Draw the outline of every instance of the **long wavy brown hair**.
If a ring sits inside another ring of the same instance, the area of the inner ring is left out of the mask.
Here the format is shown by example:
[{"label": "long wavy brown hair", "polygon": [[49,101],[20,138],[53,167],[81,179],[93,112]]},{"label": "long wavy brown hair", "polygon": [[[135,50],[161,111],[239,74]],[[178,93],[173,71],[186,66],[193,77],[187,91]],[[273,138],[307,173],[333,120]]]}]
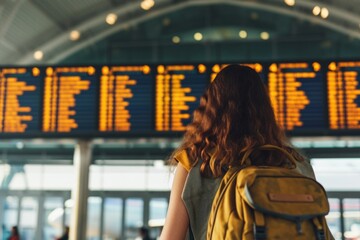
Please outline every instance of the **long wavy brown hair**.
[{"label": "long wavy brown hair", "polygon": [[[200,99],[200,104],[193,114],[193,120],[188,126],[182,142],[178,149],[172,154],[172,159],[181,151],[186,150],[194,166],[200,160],[201,164],[200,168],[202,175],[210,177],[217,177],[222,175],[225,169],[232,165],[238,165],[245,152],[263,145],[268,144],[276,145],[285,149],[290,153],[299,161],[304,160],[303,156],[294,149],[287,139],[283,130],[278,126],[265,85],[258,74],[250,67],[238,65],[229,65],[221,70]],[[270,151],[255,151],[250,157],[251,165],[264,165],[279,166],[288,164],[286,157],[276,152]]]}]

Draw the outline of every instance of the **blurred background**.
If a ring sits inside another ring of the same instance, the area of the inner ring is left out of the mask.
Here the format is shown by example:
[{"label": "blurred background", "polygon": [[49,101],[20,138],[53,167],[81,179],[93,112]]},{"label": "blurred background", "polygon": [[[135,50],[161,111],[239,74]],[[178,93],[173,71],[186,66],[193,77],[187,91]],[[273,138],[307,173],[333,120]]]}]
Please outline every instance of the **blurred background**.
[{"label": "blurred background", "polygon": [[[360,72],[360,0],[354,0],[186,0],[2,0],[0,4],[0,96],[5,96],[5,84],[11,84],[5,74],[21,67],[32,72],[33,76],[44,75],[49,66],[59,72],[66,71],[57,67],[85,66],[105,74],[107,66],[146,66],[140,71],[162,72],[158,66],[191,66],[199,69],[208,68],[227,63],[256,63],[261,67],[260,72],[265,75],[272,63],[287,62],[309,63],[315,69],[319,61],[325,72],[328,63],[343,61],[357,68],[351,71]],[[42,133],[6,130],[1,124],[0,141],[0,239],[8,239],[12,226],[18,226],[22,239],[54,239],[62,235],[65,227],[70,225],[74,200],[71,196],[71,191],[79,191],[77,180],[81,172],[89,172],[81,188],[90,189],[83,195],[87,198],[86,217],[86,239],[95,240],[135,239],[139,236],[138,229],[143,226],[149,228],[151,237],[156,238],[160,233],[166,214],[173,172],[166,162],[171,153],[180,144],[182,129],[156,128],[156,134],[139,129],[126,135],[118,133],[114,130],[108,135],[85,128],[73,135],[56,130],[47,135],[43,124]],[[328,194],[331,211],[327,217],[329,226],[336,239],[360,239],[360,138],[359,125],[354,124],[343,131],[330,131],[314,128],[304,129],[288,129],[293,144],[300,149],[310,158],[318,180],[323,184]],[[89,165],[81,168],[76,167],[75,152],[79,137],[91,143]],[[360,111],[356,109],[354,115],[359,121]],[[2,115],[7,112],[0,100]],[[359,99],[356,93],[354,102],[359,106]],[[164,130],[170,130],[162,135],[158,133]],[[190,118],[181,122],[186,125]],[[27,101],[19,99],[21,105]],[[149,113],[154,114],[157,108]]]}]

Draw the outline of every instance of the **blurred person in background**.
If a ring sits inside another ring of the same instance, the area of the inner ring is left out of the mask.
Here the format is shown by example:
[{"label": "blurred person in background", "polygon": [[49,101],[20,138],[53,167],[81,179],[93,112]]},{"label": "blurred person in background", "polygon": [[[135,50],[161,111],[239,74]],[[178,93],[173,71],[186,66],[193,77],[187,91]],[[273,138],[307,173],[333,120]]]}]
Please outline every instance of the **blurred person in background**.
[{"label": "blurred person in background", "polygon": [[143,227],[139,228],[139,237],[135,239],[138,240],[152,240],[154,239],[150,238],[149,231],[146,227]]},{"label": "blurred person in background", "polygon": [[10,240],[20,240],[20,236],[19,233],[18,228],[17,226],[13,226],[11,229],[11,234],[9,238],[7,239]]},{"label": "blurred person in background", "polygon": [[58,240],[68,240],[69,238],[69,227],[67,226],[65,226],[64,233],[61,237],[55,239]]}]

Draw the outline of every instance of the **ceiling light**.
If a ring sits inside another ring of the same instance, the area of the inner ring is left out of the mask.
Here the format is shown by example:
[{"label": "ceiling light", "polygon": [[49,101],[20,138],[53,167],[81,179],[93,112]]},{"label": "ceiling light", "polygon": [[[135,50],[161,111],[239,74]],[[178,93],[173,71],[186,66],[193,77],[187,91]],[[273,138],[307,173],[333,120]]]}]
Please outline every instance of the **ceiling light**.
[{"label": "ceiling light", "polygon": [[312,14],[316,16],[320,14],[321,10],[322,9],[318,6],[316,6],[314,7],[312,12],[314,13]]},{"label": "ceiling light", "polygon": [[33,56],[34,58],[35,59],[39,61],[43,59],[43,52],[39,50],[37,51],[35,51]]},{"label": "ceiling light", "polygon": [[247,32],[243,30],[242,29],[239,33],[239,37],[242,38],[247,38]]},{"label": "ceiling light", "polygon": [[147,10],[151,9],[154,5],[155,4],[154,0],[143,0],[140,5],[143,10]]},{"label": "ceiling light", "polygon": [[267,32],[261,32],[260,36],[262,40],[268,40],[270,37],[269,33]]},{"label": "ceiling light", "polygon": [[77,41],[80,37],[80,32],[76,30],[74,30],[70,32],[70,39],[73,41]]},{"label": "ceiling light", "polygon": [[173,36],[172,41],[172,42],[176,44],[180,43],[181,40],[179,36]]},{"label": "ceiling light", "polygon": [[329,10],[326,8],[322,8],[321,11],[321,17],[325,19],[329,16]]},{"label": "ceiling light", "polygon": [[295,4],[295,0],[284,0],[285,4],[287,4],[289,6],[294,6]]},{"label": "ceiling light", "polygon": [[199,32],[196,32],[194,35],[194,39],[197,41],[201,41],[203,39],[203,35]]},{"label": "ceiling light", "polygon": [[114,25],[116,23],[117,19],[117,15],[113,13],[111,13],[107,15],[106,18],[106,23],[110,25]]}]

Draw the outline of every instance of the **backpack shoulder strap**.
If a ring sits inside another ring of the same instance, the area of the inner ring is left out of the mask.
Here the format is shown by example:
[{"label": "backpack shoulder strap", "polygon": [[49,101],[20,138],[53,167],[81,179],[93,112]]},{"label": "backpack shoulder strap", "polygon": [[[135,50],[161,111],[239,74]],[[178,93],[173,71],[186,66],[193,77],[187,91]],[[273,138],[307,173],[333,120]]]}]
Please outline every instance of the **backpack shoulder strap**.
[{"label": "backpack shoulder strap", "polygon": [[245,166],[241,167],[233,167],[228,169],[228,170],[222,179],[219,187],[213,200],[213,201],[209,218],[208,225],[207,235],[207,239],[212,239],[212,235],[215,224],[216,216],[218,211],[221,204],[220,204],[228,187],[235,181],[238,174]]}]

